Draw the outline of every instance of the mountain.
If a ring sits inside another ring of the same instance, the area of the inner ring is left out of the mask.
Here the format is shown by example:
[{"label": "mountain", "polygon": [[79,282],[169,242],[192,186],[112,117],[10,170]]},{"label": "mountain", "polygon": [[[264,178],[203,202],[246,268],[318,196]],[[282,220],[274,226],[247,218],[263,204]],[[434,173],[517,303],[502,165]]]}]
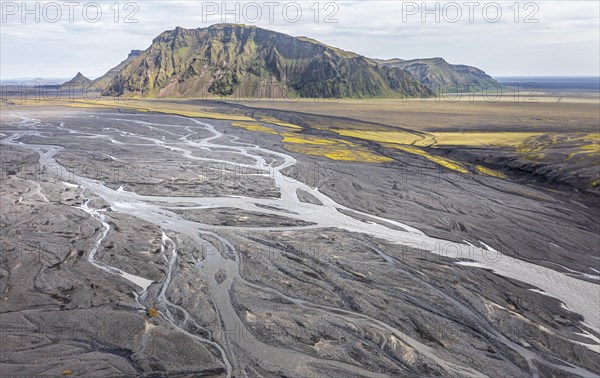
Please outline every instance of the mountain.
[{"label": "mountain", "polygon": [[131,51],[125,60],[124,60],[116,66],[110,69],[107,73],[100,77],[94,80],[93,83],[96,88],[104,89],[108,87],[115,76],[130,62],[135,58],[139,56],[144,50],[131,50]]},{"label": "mountain", "polygon": [[208,94],[223,95],[235,94],[242,97],[264,96],[283,97],[349,97],[356,98],[377,97],[428,96],[432,92],[405,71],[396,67],[383,65],[363,56],[326,45],[306,37],[296,37],[255,27],[235,24],[217,24],[206,28],[192,29],[177,28],[163,33],[156,37],[149,48],[123,66],[113,78],[103,94],[108,95],[130,94],[153,97],[195,97]]},{"label": "mountain", "polygon": [[83,75],[79,72],[78,72],[75,77],[68,81],[62,84],[62,87],[73,87],[80,88],[89,86],[92,82],[93,81],[89,79]]},{"label": "mountain", "polygon": [[491,90],[502,87],[497,81],[483,71],[475,67],[464,65],[454,65],[447,62],[442,58],[431,58],[427,59],[401,60],[403,59],[375,60],[380,64],[387,67],[393,67],[400,68],[408,72],[419,81],[434,91],[462,89],[471,88],[471,90],[479,90],[487,88]]}]

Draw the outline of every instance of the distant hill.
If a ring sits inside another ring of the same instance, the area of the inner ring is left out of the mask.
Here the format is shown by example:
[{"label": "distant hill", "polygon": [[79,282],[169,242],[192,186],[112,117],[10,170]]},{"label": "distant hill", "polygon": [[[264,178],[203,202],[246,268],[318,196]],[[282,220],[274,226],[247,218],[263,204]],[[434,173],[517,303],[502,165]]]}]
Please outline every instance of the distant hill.
[{"label": "distant hill", "polygon": [[125,60],[124,60],[116,66],[112,68],[105,74],[98,78],[93,81],[94,86],[98,88],[103,89],[107,88],[110,84],[113,78],[130,62],[135,58],[139,56],[144,50],[131,50],[131,51]]},{"label": "distant hill", "polygon": [[61,86],[67,88],[79,88],[88,87],[92,82],[93,81],[89,79],[83,75],[79,72],[78,72],[75,77],[68,81],[63,83]]},{"label": "distant hill", "polygon": [[464,89],[479,90],[487,88],[491,90],[502,87],[497,81],[483,71],[475,67],[464,65],[454,65],[447,62],[442,58],[431,58],[427,59],[401,60],[403,59],[376,60],[378,63],[388,67],[396,67],[407,71],[420,82],[435,91],[446,90]]},{"label": "distant hill", "polygon": [[164,32],[154,39],[152,45],[138,56],[117,66],[119,72],[112,77],[103,94],[108,95],[132,94],[151,97],[196,97],[208,94],[221,95],[236,94],[243,97],[261,96],[286,97],[349,97],[353,98],[419,96],[432,95],[432,91],[401,68],[380,64],[366,57],[329,46],[305,37],[292,37],[288,35],[251,26],[232,24],[218,24],[207,28],[187,29],[179,28]]},{"label": "distant hill", "polygon": [[38,77],[34,78],[20,78],[4,79],[0,80],[0,85],[5,85],[24,84],[29,87],[40,86],[55,86],[60,85],[70,79],[67,78],[49,78]]}]

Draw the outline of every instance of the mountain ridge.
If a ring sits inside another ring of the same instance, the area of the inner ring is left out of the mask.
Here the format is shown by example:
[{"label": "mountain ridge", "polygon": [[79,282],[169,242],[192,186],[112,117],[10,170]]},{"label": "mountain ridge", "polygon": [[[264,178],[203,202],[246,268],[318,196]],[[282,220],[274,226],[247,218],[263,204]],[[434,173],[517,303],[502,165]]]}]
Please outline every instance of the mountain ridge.
[{"label": "mountain ridge", "polygon": [[103,89],[109,86],[113,78],[130,62],[136,57],[140,55],[145,50],[131,50],[126,59],[122,61],[116,66],[112,68],[103,75],[94,80],[93,84],[95,87]]},{"label": "mountain ridge", "polygon": [[206,28],[186,29],[179,27],[163,32],[153,39],[151,46],[126,64],[112,79],[103,94],[116,96],[130,94],[152,97],[190,97],[208,95],[230,96],[237,92],[243,97],[263,96],[276,97],[348,97],[353,98],[430,96],[432,92],[402,69],[381,65],[364,56],[326,45],[306,37],[294,37],[281,33],[252,26],[232,24],[216,24]]},{"label": "mountain ridge", "polygon": [[126,59],[93,82],[106,96],[132,95],[146,97],[204,97],[209,95],[266,98],[372,98],[427,97],[441,91],[475,91],[502,88],[497,81],[476,67],[460,64],[450,64],[441,57],[418,59],[375,59],[328,45],[307,36],[293,37],[287,34],[247,25],[222,23],[203,28],[189,29],[179,27],[159,33],[146,50],[132,50]]},{"label": "mountain ridge", "polygon": [[400,68],[410,73],[413,77],[433,91],[464,90],[470,91],[485,90],[492,90],[501,88],[501,84],[479,68],[462,64],[451,64],[441,57],[436,57],[432,58],[424,58],[407,60],[397,58],[384,60],[380,59],[374,59],[381,65]]}]

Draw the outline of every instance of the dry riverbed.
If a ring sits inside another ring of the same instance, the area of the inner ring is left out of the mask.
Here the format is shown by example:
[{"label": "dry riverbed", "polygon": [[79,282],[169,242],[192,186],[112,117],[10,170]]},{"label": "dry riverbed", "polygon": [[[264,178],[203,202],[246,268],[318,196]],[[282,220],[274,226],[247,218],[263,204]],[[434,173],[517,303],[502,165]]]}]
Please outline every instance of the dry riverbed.
[{"label": "dry riverbed", "polygon": [[[232,125],[230,121],[111,109],[48,107],[8,107],[2,110],[0,149],[2,153],[0,303],[2,343],[0,375],[42,375],[237,376],[493,376],[595,376],[600,373],[600,323],[596,311],[600,303],[599,229],[594,193],[566,194],[555,190],[490,175],[460,174],[420,155],[386,151],[387,162],[354,162],[289,151],[279,134],[303,132],[283,122],[269,126],[277,132],[267,133]],[[341,143],[351,149],[363,146]]]}]

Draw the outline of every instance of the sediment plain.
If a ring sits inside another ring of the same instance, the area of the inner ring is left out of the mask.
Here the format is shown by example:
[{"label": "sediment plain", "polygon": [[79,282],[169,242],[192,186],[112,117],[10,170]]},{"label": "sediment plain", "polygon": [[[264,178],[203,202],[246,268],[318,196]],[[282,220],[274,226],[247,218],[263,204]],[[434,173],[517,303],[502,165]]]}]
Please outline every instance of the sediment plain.
[{"label": "sediment plain", "polygon": [[[222,119],[119,107],[6,106],[1,110],[1,216],[0,317],[2,340],[0,375],[157,376],[290,377],[440,376],[447,377],[590,377],[600,375],[600,289],[600,232],[596,192],[540,184],[524,178],[458,171],[442,160],[313,127],[333,120],[317,113],[304,125],[301,114],[259,110],[247,121],[233,107],[222,105]],[[439,158],[460,160],[449,152]],[[315,146],[329,155],[318,155]]]}]

